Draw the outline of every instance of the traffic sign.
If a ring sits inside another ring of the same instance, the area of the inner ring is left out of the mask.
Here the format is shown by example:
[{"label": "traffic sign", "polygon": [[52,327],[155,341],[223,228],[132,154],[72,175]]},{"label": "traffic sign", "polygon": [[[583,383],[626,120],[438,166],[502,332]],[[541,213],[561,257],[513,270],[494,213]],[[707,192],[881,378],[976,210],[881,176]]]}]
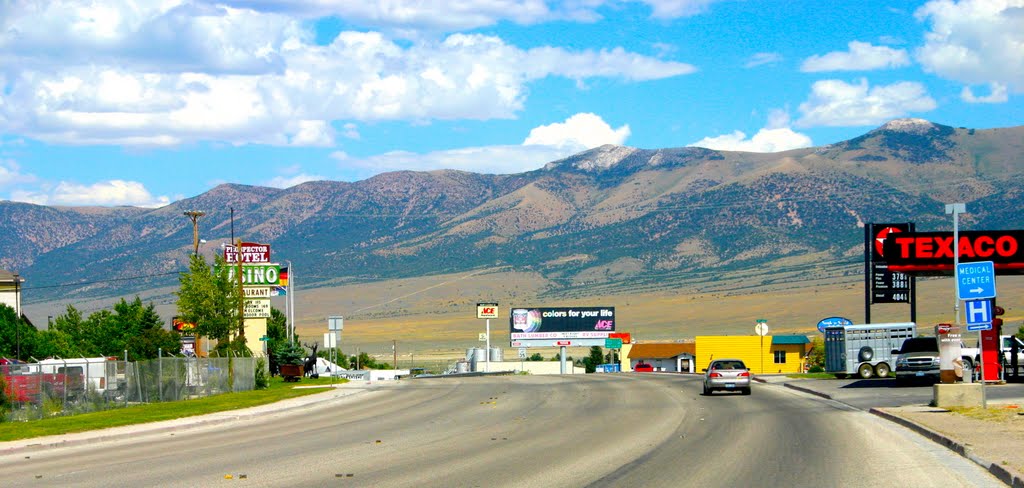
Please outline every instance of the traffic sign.
[{"label": "traffic sign", "polygon": [[566,341],[558,341],[556,342],[556,346],[569,346],[571,345],[571,341],[570,341],[564,340]]},{"label": "traffic sign", "polygon": [[967,328],[968,331],[978,331],[991,330],[992,328],[991,322],[986,324],[980,324],[968,325]]},{"label": "traffic sign", "polygon": [[260,341],[269,341],[269,337],[266,335],[264,335],[259,338]]},{"label": "traffic sign", "polygon": [[521,359],[525,359],[527,356],[527,349],[524,347],[520,347],[518,350],[518,357]]},{"label": "traffic sign", "polygon": [[610,349],[621,349],[622,345],[622,340],[619,338],[609,338],[605,340],[605,348]]},{"label": "traffic sign", "polygon": [[[978,300],[969,300],[965,302],[965,307],[966,321],[969,326],[986,324],[991,325],[992,319],[992,302],[988,299],[980,299]],[[968,329],[972,331],[977,329]]]},{"label": "traffic sign", "polygon": [[841,317],[830,317],[821,320],[817,325],[817,329],[821,332],[824,333],[825,328],[829,327],[840,326],[846,326],[853,325],[853,322],[849,319]]},{"label": "traffic sign", "polygon": [[994,265],[992,261],[985,261],[983,262],[959,263],[956,270],[956,275],[958,294],[959,300],[970,300],[996,297],[995,276]]}]

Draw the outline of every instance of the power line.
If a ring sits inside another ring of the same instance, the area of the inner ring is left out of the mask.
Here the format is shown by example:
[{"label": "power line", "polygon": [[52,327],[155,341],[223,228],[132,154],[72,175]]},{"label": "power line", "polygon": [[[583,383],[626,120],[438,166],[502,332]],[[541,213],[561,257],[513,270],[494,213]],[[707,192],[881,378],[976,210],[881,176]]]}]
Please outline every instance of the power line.
[{"label": "power line", "polygon": [[170,272],[149,274],[145,275],[138,275],[126,277],[114,278],[84,282],[75,282],[50,285],[32,286],[22,286],[21,289],[44,289],[97,284],[148,278],[173,275],[186,272],[182,270]]}]

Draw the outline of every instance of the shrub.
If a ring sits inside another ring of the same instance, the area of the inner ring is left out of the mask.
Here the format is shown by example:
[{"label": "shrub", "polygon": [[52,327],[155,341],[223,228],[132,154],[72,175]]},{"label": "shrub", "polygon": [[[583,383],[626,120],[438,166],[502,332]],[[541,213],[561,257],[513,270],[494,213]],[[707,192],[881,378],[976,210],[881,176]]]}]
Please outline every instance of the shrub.
[{"label": "shrub", "polygon": [[269,380],[266,368],[266,361],[262,357],[257,359],[255,371],[255,388],[258,390],[267,389],[269,385]]}]

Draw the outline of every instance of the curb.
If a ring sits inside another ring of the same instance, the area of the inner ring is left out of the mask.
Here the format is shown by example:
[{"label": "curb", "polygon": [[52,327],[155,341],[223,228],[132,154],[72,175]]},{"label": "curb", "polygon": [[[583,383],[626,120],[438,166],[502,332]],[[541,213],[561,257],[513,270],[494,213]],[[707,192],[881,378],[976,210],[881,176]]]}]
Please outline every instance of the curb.
[{"label": "curb", "polygon": [[817,396],[826,399],[831,400],[835,400],[831,395],[807,388],[797,386],[791,383],[784,383],[783,386],[790,389]]},{"label": "curb", "polygon": [[[77,446],[121,439],[128,437],[175,432],[240,420],[247,420],[271,414],[309,408],[366,391],[362,389],[349,394],[324,398],[313,398],[319,395],[309,395],[296,404],[267,408],[276,404],[260,405],[243,410],[227,411],[147,424],[138,424],[110,428],[123,431],[100,434],[104,431],[87,431],[81,433],[84,437],[76,439],[62,439],[50,441],[32,442],[33,439],[25,439],[18,441],[7,441],[11,443],[25,442],[24,444],[7,447],[0,447],[0,455],[6,455],[38,451],[51,448]],[[57,434],[49,437],[64,437],[70,434]],[[160,423],[166,423],[171,425],[156,425]],[[91,432],[97,435],[87,435]]]},{"label": "curb", "polygon": [[1024,478],[1021,474],[1012,472],[995,463],[989,461],[977,455],[969,448],[955,440],[914,422],[877,408],[870,408],[870,413],[908,428],[933,441],[972,461],[985,469],[1004,483],[1015,488],[1024,488]]}]

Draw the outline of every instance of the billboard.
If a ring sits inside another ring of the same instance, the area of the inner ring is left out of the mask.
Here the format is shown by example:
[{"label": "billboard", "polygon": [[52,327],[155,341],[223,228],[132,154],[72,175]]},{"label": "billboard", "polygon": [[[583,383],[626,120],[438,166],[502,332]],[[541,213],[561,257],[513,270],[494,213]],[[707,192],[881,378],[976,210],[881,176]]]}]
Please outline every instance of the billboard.
[{"label": "billboard", "polygon": [[510,328],[511,340],[538,339],[563,339],[606,338],[610,333],[615,331],[615,307],[513,307],[510,316]]},{"label": "billboard", "polygon": [[959,242],[954,244],[953,232],[915,232],[903,233],[886,240],[883,245],[885,256],[891,270],[926,274],[930,273],[953,272],[954,256],[958,254],[959,262],[993,261],[997,275],[1006,274],[1020,274],[1024,269],[1024,230],[1001,230],[999,231],[959,231]]},{"label": "billboard", "polygon": [[914,223],[876,224],[868,223],[865,228],[865,255],[870,267],[869,271],[870,303],[910,303],[910,289],[911,283],[910,276],[905,273],[891,269],[887,255],[885,243],[899,236],[914,232]]}]

